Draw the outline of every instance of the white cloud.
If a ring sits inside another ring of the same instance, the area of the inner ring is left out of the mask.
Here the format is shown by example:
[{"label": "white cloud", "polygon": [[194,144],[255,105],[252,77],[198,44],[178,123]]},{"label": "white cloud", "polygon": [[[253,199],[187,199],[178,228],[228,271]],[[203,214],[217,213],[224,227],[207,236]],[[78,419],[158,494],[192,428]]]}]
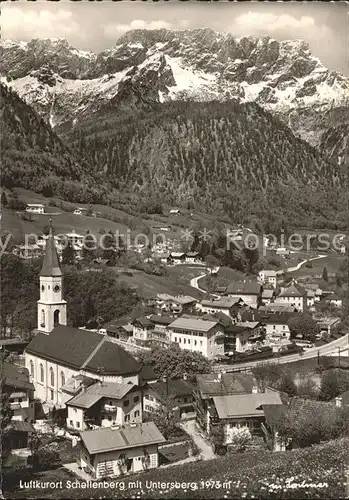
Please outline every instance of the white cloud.
[{"label": "white cloud", "polygon": [[79,31],[79,25],[72,19],[72,12],[62,9],[58,9],[55,11],[49,11],[44,9],[40,11],[6,5],[2,7],[1,22],[1,26],[2,38],[11,39],[20,39],[24,40],[34,38],[66,37]]},{"label": "white cloud", "polygon": [[128,24],[108,24],[104,26],[104,33],[106,37],[113,38],[116,36],[120,36],[128,31],[136,29],[145,29],[149,30],[167,28],[165,29],[169,29],[173,26],[171,24],[163,20],[153,21],[148,22],[143,20],[133,20]]}]

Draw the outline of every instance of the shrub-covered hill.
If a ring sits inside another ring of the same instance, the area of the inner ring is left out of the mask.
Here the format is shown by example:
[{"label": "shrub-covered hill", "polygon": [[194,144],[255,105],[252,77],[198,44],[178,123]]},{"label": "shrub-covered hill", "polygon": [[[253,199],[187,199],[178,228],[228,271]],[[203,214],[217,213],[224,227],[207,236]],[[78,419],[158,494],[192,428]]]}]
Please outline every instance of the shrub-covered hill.
[{"label": "shrub-covered hill", "polygon": [[121,117],[111,108],[106,109],[72,132],[66,134],[75,149],[92,164],[94,169],[120,191],[137,193],[151,205],[153,201],[179,205],[217,214],[228,214],[236,219],[257,216],[263,219],[271,213],[281,214],[294,222],[311,221],[324,217],[333,221],[344,219],[341,200],[344,196],[340,171],[336,164],[301,139],[295,137],[287,126],[253,103],[241,104],[231,101],[224,103],[215,102],[207,103],[176,102],[159,105],[145,111]]}]

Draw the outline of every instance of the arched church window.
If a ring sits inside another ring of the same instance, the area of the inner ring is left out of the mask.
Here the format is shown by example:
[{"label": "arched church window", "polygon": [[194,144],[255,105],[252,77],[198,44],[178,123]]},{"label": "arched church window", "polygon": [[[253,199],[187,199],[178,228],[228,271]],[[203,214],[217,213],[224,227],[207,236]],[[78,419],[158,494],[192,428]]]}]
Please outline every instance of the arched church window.
[{"label": "arched church window", "polygon": [[44,382],[44,368],[42,363],[40,363],[40,381],[43,382]]},{"label": "arched church window", "polygon": [[42,292],[44,292],[45,288],[45,287],[43,284],[41,288]]},{"label": "arched church window", "polygon": [[65,385],[65,376],[63,372],[62,370],[60,375],[61,377],[61,387]]},{"label": "arched church window", "polygon": [[58,309],[54,311],[54,326],[58,325],[60,321],[60,309],[59,311]]},{"label": "arched church window", "polygon": [[50,369],[50,382],[51,386],[54,386],[54,372],[52,366]]},{"label": "arched church window", "polygon": [[32,360],[30,360],[30,374],[33,378],[34,376],[34,364]]},{"label": "arched church window", "polygon": [[41,327],[45,327],[45,312],[43,308],[41,311]]}]

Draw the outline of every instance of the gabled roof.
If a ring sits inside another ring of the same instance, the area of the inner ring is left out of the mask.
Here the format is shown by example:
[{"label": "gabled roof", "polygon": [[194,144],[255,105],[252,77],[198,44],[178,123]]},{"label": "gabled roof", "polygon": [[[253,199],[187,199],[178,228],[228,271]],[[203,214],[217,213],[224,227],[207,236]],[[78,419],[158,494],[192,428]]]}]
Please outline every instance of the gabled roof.
[{"label": "gabled roof", "polygon": [[130,354],[117,344],[113,342],[107,337],[94,332],[61,325],[57,325],[49,335],[45,334],[39,333],[33,338],[25,350],[28,353],[33,354],[38,356],[78,370],[84,367],[84,370],[98,374],[101,367],[106,375],[123,375],[133,373],[138,373],[140,370],[140,365]]},{"label": "gabled roof", "polygon": [[23,367],[17,366],[11,363],[4,361],[3,362],[0,360],[2,363],[2,376],[4,380],[6,386],[25,389],[34,390],[34,386],[29,380],[29,373],[27,369]]},{"label": "gabled roof", "polygon": [[149,327],[153,326],[152,320],[151,322],[150,319],[146,317],[141,317],[136,319],[135,319],[132,324],[139,324],[143,327]]},{"label": "gabled roof", "polygon": [[304,399],[299,397],[292,397],[289,404],[288,408],[288,412],[292,417],[296,419],[300,416],[307,416],[315,418],[318,418],[319,414],[319,411],[323,411],[327,412],[329,416],[334,416],[337,409],[333,404],[333,402],[326,402],[308,399]]},{"label": "gabled roof", "polygon": [[105,397],[106,398],[117,399],[121,399],[125,396],[137,386],[133,384],[117,383],[104,382],[101,384],[98,382],[91,386],[81,392],[65,403],[69,406],[72,406],[82,408],[90,408],[100,400]]},{"label": "gabled roof", "polygon": [[186,317],[182,316],[174,320],[169,326],[169,328],[176,328],[188,330],[193,330],[203,332],[207,332],[220,323],[217,321],[207,321],[201,318],[197,317]]},{"label": "gabled roof", "polygon": [[274,290],[272,289],[264,289],[262,293],[262,299],[270,299],[272,298],[274,294]]},{"label": "gabled roof", "polygon": [[62,277],[62,272],[60,266],[59,260],[55,243],[54,239],[54,235],[53,228],[51,223],[48,237],[46,241],[46,246],[44,258],[42,267],[40,273],[40,277]]},{"label": "gabled roof", "polygon": [[293,283],[282,291],[279,295],[279,297],[302,297],[307,296],[307,291],[299,285],[295,283]]},{"label": "gabled roof", "polygon": [[192,394],[193,390],[193,385],[189,382],[185,380],[181,379],[170,379],[166,382],[160,381],[153,383],[149,383],[147,386],[157,392],[161,397],[170,396],[184,396]]},{"label": "gabled roof", "polygon": [[149,319],[152,323],[156,323],[165,325],[169,325],[173,320],[174,318],[169,316],[161,315],[156,315],[154,314],[150,316]]},{"label": "gabled roof", "polygon": [[201,301],[201,305],[205,307],[208,307],[220,309],[224,308],[225,309],[230,308],[237,303],[236,299],[227,297],[226,297],[214,300],[205,300],[205,299]]},{"label": "gabled roof", "polygon": [[268,317],[270,318],[268,318],[265,322],[267,324],[279,324],[284,325],[288,324],[289,320],[297,315],[297,313],[277,312]]},{"label": "gabled roof", "polygon": [[261,289],[261,285],[255,282],[251,282],[238,281],[231,283],[227,286],[225,293],[228,294],[239,295],[237,296],[246,295],[257,295],[260,293]]},{"label": "gabled roof", "polygon": [[233,395],[217,396],[213,398],[214,404],[216,408],[219,418],[224,419],[238,417],[236,418],[243,417],[264,416],[264,412],[261,405],[270,404],[282,405],[281,398],[277,392],[266,392],[264,393],[242,394]]},{"label": "gabled roof", "polygon": [[125,427],[121,429],[104,428],[96,430],[80,432],[82,442],[90,454],[103,453],[111,451],[127,449],[155,444],[165,443],[163,442],[167,441],[153,422],[148,422],[139,424],[134,427]]},{"label": "gabled roof", "polygon": [[226,373],[221,374],[221,378],[219,378],[219,374],[210,373],[212,374],[197,375],[197,387],[203,398],[209,398],[215,396],[227,394],[235,394],[252,393],[253,387],[257,385],[253,375],[240,373]]}]

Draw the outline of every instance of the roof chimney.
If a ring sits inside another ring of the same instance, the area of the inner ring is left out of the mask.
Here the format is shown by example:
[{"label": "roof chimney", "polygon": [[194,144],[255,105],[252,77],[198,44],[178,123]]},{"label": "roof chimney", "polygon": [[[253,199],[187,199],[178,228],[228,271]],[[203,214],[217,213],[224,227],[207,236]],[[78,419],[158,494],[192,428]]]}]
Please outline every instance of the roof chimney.
[{"label": "roof chimney", "polygon": [[186,373],[184,373],[183,376],[183,380],[185,380],[186,382],[187,378],[188,378]]},{"label": "roof chimney", "polygon": [[252,389],[252,394],[254,394],[258,393],[258,387],[257,386],[253,386]]},{"label": "roof chimney", "polygon": [[335,400],[335,406],[338,407],[342,407],[342,398],[340,397],[336,397]]},{"label": "roof chimney", "polygon": [[222,380],[222,374],[220,371],[218,374],[218,380]]}]

